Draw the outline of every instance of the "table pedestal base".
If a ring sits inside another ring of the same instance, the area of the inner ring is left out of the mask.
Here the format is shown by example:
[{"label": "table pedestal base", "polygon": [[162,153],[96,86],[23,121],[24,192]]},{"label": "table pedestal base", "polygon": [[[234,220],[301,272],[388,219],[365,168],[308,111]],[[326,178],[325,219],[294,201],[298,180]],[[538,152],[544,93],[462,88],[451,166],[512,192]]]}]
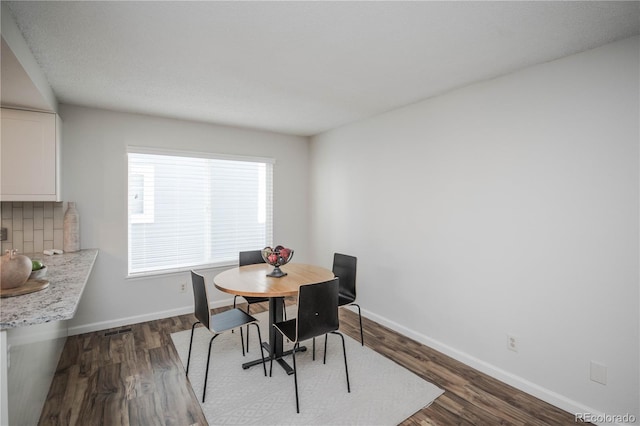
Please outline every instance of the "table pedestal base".
[{"label": "table pedestal base", "polygon": [[[293,374],[293,369],[282,357],[292,354],[293,350],[284,351],[281,355],[274,357],[274,359],[285,371],[289,375]],[[242,364],[242,368],[247,369],[253,366],[262,364],[262,359],[257,359],[252,361]],[[271,348],[268,342],[263,342],[262,345],[269,355],[271,352]],[[296,352],[303,352],[308,349],[304,346],[300,346]],[[265,362],[268,362],[270,360],[271,354],[265,358]]]}]

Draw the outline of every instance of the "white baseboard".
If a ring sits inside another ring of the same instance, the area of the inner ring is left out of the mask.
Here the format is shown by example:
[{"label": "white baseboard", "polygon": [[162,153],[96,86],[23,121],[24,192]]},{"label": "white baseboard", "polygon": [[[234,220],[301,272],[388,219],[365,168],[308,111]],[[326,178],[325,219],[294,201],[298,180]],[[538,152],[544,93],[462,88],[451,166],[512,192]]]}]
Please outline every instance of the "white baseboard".
[{"label": "white baseboard", "polygon": [[[74,326],[70,326],[68,330],[68,335],[70,336],[93,332],[140,323],[150,321],[176,316],[193,313],[193,304],[179,308],[151,313],[112,320]],[[229,299],[219,300],[212,304],[211,309],[215,308],[232,305],[234,300],[230,297]]]},{"label": "white baseboard", "polygon": [[[436,340],[401,325],[393,321],[362,308],[362,315],[401,334],[451,357],[464,364],[492,377],[572,414],[581,413],[589,413],[595,418],[604,417],[604,413],[586,406],[580,403],[499,368]],[[595,423],[611,425],[613,423]]]}]

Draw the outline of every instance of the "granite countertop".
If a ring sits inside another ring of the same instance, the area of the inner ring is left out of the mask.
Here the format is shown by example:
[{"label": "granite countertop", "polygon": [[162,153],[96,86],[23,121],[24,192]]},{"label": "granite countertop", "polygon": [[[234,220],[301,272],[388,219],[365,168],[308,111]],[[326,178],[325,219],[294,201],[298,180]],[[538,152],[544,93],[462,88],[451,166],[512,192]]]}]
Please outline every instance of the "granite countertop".
[{"label": "granite countertop", "polygon": [[48,256],[41,253],[32,254],[24,253],[33,260],[39,260],[47,266],[47,274],[43,279],[50,281],[50,285],[43,290],[19,296],[0,299],[0,330],[70,319],[74,316],[82,294],[98,254],[98,249],[85,249],[78,252]]}]

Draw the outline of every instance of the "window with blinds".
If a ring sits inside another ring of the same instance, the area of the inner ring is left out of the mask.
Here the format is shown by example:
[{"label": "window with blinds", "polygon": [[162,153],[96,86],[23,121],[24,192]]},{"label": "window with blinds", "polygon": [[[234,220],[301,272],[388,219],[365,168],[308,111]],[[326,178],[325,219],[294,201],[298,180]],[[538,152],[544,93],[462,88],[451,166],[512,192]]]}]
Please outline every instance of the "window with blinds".
[{"label": "window with blinds", "polygon": [[237,262],[239,251],[258,249],[272,244],[272,179],[273,159],[215,156],[204,154],[150,151],[142,149],[128,148],[128,272],[130,276],[154,273],[178,271],[196,267],[229,265]]}]

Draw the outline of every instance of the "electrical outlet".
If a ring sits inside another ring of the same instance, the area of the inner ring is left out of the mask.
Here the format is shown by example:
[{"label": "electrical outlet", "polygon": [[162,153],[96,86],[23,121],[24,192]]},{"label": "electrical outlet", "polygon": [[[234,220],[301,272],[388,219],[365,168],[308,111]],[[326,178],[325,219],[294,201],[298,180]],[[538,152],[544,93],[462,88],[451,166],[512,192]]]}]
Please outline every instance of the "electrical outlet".
[{"label": "electrical outlet", "polygon": [[517,337],[513,335],[509,334],[507,334],[507,348],[512,351],[517,352],[518,352],[519,346],[519,342]]},{"label": "electrical outlet", "polygon": [[180,283],[179,288],[179,292],[182,293],[186,293],[187,291],[187,287],[186,283]]},{"label": "electrical outlet", "polygon": [[590,367],[590,379],[595,382],[606,386],[607,380],[607,367],[601,364],[591,360]]}]

